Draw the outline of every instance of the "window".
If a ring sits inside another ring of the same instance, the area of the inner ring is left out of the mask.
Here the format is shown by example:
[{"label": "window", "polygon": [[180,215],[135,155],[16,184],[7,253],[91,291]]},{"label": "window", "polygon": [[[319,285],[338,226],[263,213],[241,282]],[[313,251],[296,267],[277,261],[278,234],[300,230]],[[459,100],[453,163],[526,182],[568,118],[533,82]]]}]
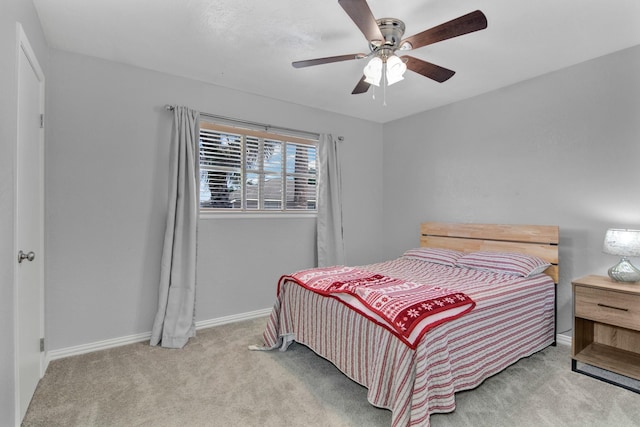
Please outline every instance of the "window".
[{"label": "window", "polygon": [[310,140],[227,126],[202,121],[200,127],[200,210],[228,212],[316,212],[316,168],[317,140]]}]

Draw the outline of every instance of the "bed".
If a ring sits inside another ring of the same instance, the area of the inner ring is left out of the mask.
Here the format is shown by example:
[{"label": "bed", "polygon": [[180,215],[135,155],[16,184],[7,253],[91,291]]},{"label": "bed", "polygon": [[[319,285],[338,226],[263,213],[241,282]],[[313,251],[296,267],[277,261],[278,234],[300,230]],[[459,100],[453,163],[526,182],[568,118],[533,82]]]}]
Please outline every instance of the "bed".
[{"label": "bed", "polygon": [[[392,427],[428,426],[430,414],[452,412],[455,408],[455,392],[476,388],[486,379],[521,359],[555,344],[556,285],[558,281],[558,226],[476,224],[461,224],[429,222],[420,225],[420,248],[411,248],[397,259],[338,271],[359,274],[357,282],[373,277],[394,278],[394,289],[407,284],[426,284],[441,292],[449,291],[470,298],[471,304],[458,306],[458,310],[435,321],[422,318],[412,333],[403,335],[392,321],[397,319],[380,317],[382,312],[371,312],[357,304],[365,299],[357,295],[331,294],[311,287],[301,281],[299,277],[316,277],[316,271],[308,270],[301,275],[285,275],[279,284],[276,302],[264,333],[264,349],[279,349],[283,351],[295,340],[331,362],[347,376],[368,389],[368,400],[372,405],[392,410]],[[521,275],[519,265],[516,274],[512,274],[510,261],[519,256],[541,262]],[[507,273],[495,260],[506,256]],[[354,281],[342,280],[330,282],[333,287]],[[427,326],[421,334],[414,331]]]}]

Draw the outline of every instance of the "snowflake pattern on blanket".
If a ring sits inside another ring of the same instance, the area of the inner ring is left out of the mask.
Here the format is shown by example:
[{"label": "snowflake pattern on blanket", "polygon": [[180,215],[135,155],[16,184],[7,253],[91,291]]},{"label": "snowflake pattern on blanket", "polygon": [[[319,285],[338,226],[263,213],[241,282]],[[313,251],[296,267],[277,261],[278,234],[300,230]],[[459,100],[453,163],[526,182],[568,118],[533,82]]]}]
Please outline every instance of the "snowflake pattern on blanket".
[{"label": "snowflake pattern on blanket", "polygon": [[[281,278],[280,283],[286,279],[293,280],[302,286],[317,293],[328,296],[344,293],[354,296],[367,308],[380,316],[393,328],[392,332],[413,347],[418,339],[428,330],[444,322],[461,316],[475,307],[475,302],[466,294],[449,290],[441,287],[407,281],[345,266],[330,267],[305,270]],[[407,341],[414,330],[424,319],[433,319],[422,326],[422,331],[409,342]]]}]

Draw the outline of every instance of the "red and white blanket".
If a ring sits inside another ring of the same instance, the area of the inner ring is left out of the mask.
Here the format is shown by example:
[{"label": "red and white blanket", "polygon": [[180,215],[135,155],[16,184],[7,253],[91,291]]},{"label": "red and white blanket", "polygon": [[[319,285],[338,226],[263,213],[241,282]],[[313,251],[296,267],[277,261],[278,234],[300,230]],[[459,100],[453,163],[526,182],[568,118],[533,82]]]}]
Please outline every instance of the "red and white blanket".
[{"label": "red and white blanket", "polygon": [[317,268],[299,271],[291,275],[282,276],[278,285],[278,294],[283,281],[292,280],[304,287],[319,294],[336,298],[367,317],[385,327],[413,349],[422,336],[430,329],[442,323],[459,317],[475,308],[475,302],[465,294],[437,286],[433,286],[386,276],[368,271],[346,266],[334,266],[325,268]]}]

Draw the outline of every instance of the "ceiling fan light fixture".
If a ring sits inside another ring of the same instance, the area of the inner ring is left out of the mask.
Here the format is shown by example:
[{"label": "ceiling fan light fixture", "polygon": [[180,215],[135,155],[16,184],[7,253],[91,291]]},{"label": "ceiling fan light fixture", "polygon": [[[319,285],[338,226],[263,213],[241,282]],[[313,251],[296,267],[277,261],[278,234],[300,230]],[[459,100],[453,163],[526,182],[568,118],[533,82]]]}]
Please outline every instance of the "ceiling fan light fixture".
[{"label": "ceiling fan light fixture", "polygon": [[387,65],[386,70],[387,84],[391,85],[399,81],[403,80],[403,76],[406,71],[407,67],[405,63],[396,55],[393,55],[388,58],[386,63]]},{"label": "ceiling fan light fixture", "polygon": [[364,69],[365,80],[364,81],[375,86],[379,86],[382,75],[383,63],[382,59],[378,57],[373,57],[369,62]]}]

